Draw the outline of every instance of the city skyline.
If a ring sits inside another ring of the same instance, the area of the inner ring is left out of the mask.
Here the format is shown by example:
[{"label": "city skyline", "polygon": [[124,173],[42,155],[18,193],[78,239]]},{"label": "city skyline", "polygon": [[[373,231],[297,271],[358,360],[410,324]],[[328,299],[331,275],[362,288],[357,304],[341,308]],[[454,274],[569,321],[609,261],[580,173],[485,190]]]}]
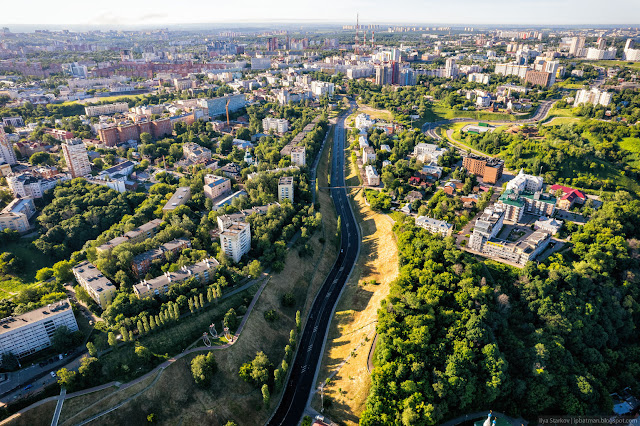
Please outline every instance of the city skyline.
[{"label": "city skyline", "polygon": [[[235,4],[220,4],[212,8],[210,3],[199,0],[190,3],[190,8],[175,9],[173,3],[166,0],[157,0],[151,10],[147,3],[132,4],[123,0],[114,0],[107,6],[98,6],[77,0],[65,0],[63,7],[47,2],[30,0],[25,3],[12,3],[5,5],[0,25],[50,26],[57,27],[63,25],[89,27],[95,26],[118,27],[145,27],[163,25],[201,25],[227,23],[315,23],[351,23],[359,12],[362,23],[393,24],[410,24],[495,25],[502,26],[533,25],[540,26],[571,25],[640,25],[628,22],[629,16],[640,16],[640,3],[629,0],[619,0],[603,10],[595,0],[565,0],[561,1],[545,0],[527,1],[491,0],[480,5],[470,0],[456,0],[455,4],[430,1],[406,0],[392,5],[380,0],[367,1],[359,0],[344,2],[329,0],[320,11],[315,3],[284,0],[266,3],[255,0],[247,0],[240,16]],[[547,11],[552,8],[556,11],[551,17]],[[504,16],[505,10],[509,14],[507,22]]]}]

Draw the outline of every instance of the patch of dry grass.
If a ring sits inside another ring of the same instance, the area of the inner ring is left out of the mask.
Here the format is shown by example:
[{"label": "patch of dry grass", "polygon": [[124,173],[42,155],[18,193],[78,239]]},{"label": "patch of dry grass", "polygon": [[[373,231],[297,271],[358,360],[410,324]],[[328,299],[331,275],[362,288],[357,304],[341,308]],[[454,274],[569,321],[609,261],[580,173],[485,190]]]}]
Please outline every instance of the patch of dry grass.
[{"label": "patch of dry grass", "polygon": [[[336,422],[352,425],[358,424],[359,418],[364,408],[370,385],[370,375],[367,368],[367,359],[375,331],[377,312],[381,302],[388,294],[390,284],[398,274],[398,258],[397,247],[392,229],[393,222],[387,215],[374,212],[365,204],[362,190],[352,188],[354,214],[362,229],[362,242],[360,256],[350,279],[339,302],[330,329],[326,348],[322,361],[319,380],[325,380],[339,368],[337,373],[324,388],[325,401],[330,401],[330,407],[325,409],[326,415]],[[347,185],[358,185],[357,169],[350,161],[350,167]],[[321,407],[320,395],[315,395],[312,404],[318,411]],[[346,364],[339,365],[351,355]],[[373,279],[378,284],[370,284]]]},{"label": "patch of dry grass", "polygon": [[91,405],[111,394],[117,391],[117,387],[113,386],[108,388],[81,396],[65,399],[59,420],[59,425],[63,425],[77,414]]},{"label": "patch of dry grass", "polygon": [[32,409],[6,423],[7,425],[14,426],[23,426],[46,425],[50,424],[58,401],[50,401]]}]

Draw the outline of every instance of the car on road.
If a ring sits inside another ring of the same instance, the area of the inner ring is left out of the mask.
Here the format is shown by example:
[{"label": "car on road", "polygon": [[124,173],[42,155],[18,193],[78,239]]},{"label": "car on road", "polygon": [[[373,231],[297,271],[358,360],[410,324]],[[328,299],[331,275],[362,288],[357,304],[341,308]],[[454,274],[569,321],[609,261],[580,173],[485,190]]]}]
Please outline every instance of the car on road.
[{"label": "car on road", "polygon": [[56,378],[57,376],[55,372],[53,371],[51,371],[50,374],[52,378]]}]

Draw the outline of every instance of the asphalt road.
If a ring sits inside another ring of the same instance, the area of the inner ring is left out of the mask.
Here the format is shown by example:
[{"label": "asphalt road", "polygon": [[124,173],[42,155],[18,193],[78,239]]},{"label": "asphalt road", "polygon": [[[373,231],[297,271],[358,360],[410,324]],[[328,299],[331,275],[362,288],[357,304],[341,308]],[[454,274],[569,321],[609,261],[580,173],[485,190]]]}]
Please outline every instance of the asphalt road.
[{"label": "asphalt road", "polygon": [[341,250],[335,263],[315,299],[301,337],[298,350],[291,368],[291,372],[279,406],[267,425],[296,425],[300,421],[308,401],[310,394],[314,387],[315,374],[320,361],[327,330],[336,304],[343,288],[357,259],[359,249],[360,239],[356,221],[349,205],[344,178],[344,169],[345,119],[352,112],[353,106],[339,117],[335,126],[331,181],[331,194],[338,214],[341,218]]}]

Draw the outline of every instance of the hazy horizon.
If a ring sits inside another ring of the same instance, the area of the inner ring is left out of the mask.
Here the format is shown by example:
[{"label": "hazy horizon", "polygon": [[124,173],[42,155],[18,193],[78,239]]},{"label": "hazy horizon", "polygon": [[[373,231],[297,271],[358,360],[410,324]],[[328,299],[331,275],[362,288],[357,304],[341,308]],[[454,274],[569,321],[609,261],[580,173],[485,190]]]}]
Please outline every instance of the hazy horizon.
[{"label": "hazy horizon", "polygon": [[14,2],[4,5],[0,25],[11,27],[47,28],[80,27],[135,28],[195,26],[270,25],[335,25],[354,24],[358,12],[362,24],[435,26],[433,25],[512,27],[532,26],[537,27],[579,26],[590,27],[620,27],[640,25],[627,22],[629,16],[640,17],[640,2],[628,0],[618,0],[608,3],[606,8],[602,8],[602,3],[594,0],[490,0],[480,3],[469,0],[454,0],[445,3],[432,1],[404,0],[392,3],[380,0],[353,0],[349,1],[329,0],[322,3],[322,8],[310,1],[280,0],[265,2],[257,0],[245,0],[240,10],[235,3],[212,4],[203,0],[196,0],[176,6],[175,2],[167,0],[156,0],[151,9],[147,2],[133,2],[122,0],[113,0],[104,5],[77,0],[64,0],[56,4],[39,0],[27,0],[23,2]]}]

